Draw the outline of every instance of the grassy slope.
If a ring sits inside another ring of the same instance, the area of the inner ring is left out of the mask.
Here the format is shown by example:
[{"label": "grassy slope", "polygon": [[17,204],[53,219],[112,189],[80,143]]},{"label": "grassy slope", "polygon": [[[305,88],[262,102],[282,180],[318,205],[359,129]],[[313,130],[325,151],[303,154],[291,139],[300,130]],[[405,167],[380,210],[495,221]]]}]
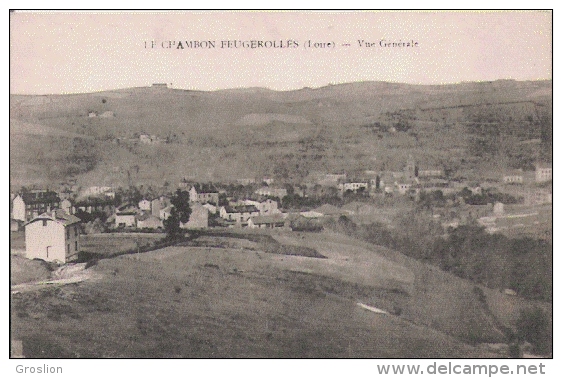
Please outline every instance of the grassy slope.
[{"label": "grassy slope", "polygon": [[529,301],[507,296],[481,286],[488,300],[486,304],[482,303],[474,291],[475,285],[472,283],[388,249],[352,239],[343,235],[324,232],[317,235],[310,234],[297,242],[306,245],[314,245],[317,250],[328,257],[331,267],[319,268],[318,273],[325,274],[361,284],[375,287],[391,293],[385,296],[375,297],[375,304],[387,309],[400,308],[402,317],[415,323],[436,329],[467,341],[476,341],[499,342],[503,339],[502,327],[513,328],[521,307],[532,305]]},{"label": "grassy slope", "polygon": [[[125,258],[104,261],[95,269],[107,275],[103,281],[37,293],[43,299],[15,297],[14,307],[13,337],[24,340],[24,353],[30,357],[260,357],[368,357],[461,356],[472,355],[474,350],[447,336],[395,319],[373,315],[358,308],[353,301],[327,294],[317,289],[313,280],[270,269],[237,275],[228,273],[229,266],[214,251],[209,255],[206,251],[183,248],[184,256],[160,263],[138,261]],[[220,265],[219,269],[203,266],[210,263]],[[56,348],[41,348],[37,345],[55,345]],[[231,251],[228,257],[241,253]],[[43,327],[35,326],[40,321]]]},{"label": "grassy slope", "polygon": [[[476,298],[469,283],[405,257],[400,254],[338,235],[325,233],[316,235],[295,233],[276,236],[283,243],[314,247],[329,259],[319,259],[269,254],[258,251],[224,248],[172,247],[142,254],[102,260],[93,268],[104,276],[100,280],[12,295],[12,336],[24,341],[24,353],[30,357],[358,357],[490,357],[489,351],[466,344],[466,340],[495,341],[500,336],[495,324],[513,325],[509,315],[530,303],[484,290],[491,303],[491,310],[486,309]],[[401,310],[401,316],[373,314],[358,307],[357,301],[395,312]],[[500,312],[506,314],[497,321],[492,316]]]},{"label": "grassy slope", "polygon": [[[67,149],[53,144],[36,130],[59,130],[70,136],[80,135],[97,138],[100,146],[99,160],[95,169],[79,177],[87,183],[112,180],[122,183],[127,181],[127,169],[135,182],[162,182],[163,178],[174,181],[185,175],[204,180],[271,174],[284,169],[302,174],[313,170],[362,169],[385,165],[386,169],[400,169],[408,154],[413,153],[428,164],[454,162],[466,158],[467,134],[463,124],[444,128],[443,123],[454,124],[479,114],[510,114],[513,128],[526,127],[525,117],[535,115],[535,108],[529,100],[543,105],[548,102],[551,82],[500,82],[472,83],[442,86],[418,86],[383,83],[356,83],[286,92],[278,92],[260,89],[206,92],[139,88],[87,94],[56,96],[11,96],[11,117],[19,122],[42,126],[33,128],[11,127],[13,178],[48,180],[41,173],[48,164],[27,161],[24,155],[31,151],[49,156],[49,151]],[[390,121],[384,113],[410,109],[418,120],[413,123],[415,134],[400,133],[383,136],[364,127],[376,121]],[[114,137],[130,137],[135,133],[145,132],[163,137],[176,135],[180,143],[159,147],[125,147],[112,144],[104,139]],[[115,118],[88,118],[88,111],[104,112],[114,111]],[[12,137],[17,128],[20,136],[31,134],[41,142],[29,146],[28,141]],[[517,101],[517,104],[489,106],[485,104]],[[61,165],[66,163],[64,155],[55,157]]]}]

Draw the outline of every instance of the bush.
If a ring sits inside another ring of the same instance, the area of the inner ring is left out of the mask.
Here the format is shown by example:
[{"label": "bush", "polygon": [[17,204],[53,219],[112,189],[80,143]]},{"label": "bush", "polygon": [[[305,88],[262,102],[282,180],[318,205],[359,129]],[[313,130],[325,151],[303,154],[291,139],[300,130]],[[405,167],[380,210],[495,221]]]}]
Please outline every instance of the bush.
[{"label": "bush", "polygon": [[98,261],[98,260],[99,259],[95,258],[93,259],[92,259],[86,262],[85,268],[83,269],[87,269],[93,266],[97,265]]},{"label": "bush", "polygon": [[520,340],[530,342],[534,347],[534,351],[540,354],[549,354],[552,350],[552,325],[548,315],[541,309],[537,307],[533,307],[535,308],[522,310],[517,321],[517,329]]},{"label": "bush", "polygon": [[77,261],[78,263],[82,263],[86,262],[87,263],[93,260],[98,260],[99,256],[98,254],[92,252],[80,251],[79,252],[77,256]]},{"label": "bush", "polygon": [[509,352],[509,357],[514,358],[520,358],[521,356],[521,349],[519,345],[520,344],[515,343],[509,345],[508,354]]}]

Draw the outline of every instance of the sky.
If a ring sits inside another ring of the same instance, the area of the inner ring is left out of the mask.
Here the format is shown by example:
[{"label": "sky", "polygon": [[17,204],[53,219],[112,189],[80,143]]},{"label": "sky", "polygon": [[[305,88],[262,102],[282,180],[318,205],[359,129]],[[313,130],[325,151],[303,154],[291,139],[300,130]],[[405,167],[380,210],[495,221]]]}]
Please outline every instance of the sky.
[{"label": "sky", "polygon": [[[112,89],[147,86],[157,82],[171,83],[172,87],[182,89],[213,90],[229,88],[262,87],[278,90],[287,90],[358,81],[384,81],[417,84],[437,84],[504,79],[531,80],[552,79],[552,13],[535,11],[478,12],[474,11],[426,12],[421,11],[337,12],[302,11],[298,12],[138,12],[129,11],[119,13],[57,12],[14,12],[10,18],[10,94],[55,94],[92,92]],[[283,48],[221,48],[223,41],[295,41],[299,47]],[[184,41],[214,41],[215,48],[187,48]],[[381,42],[417,42],[417,47],[381,47]],[[332,43],[329,47],[308,47],[307,42],[323,44]],[[359,40],[372,43],[372,47],[359,47]],[[184,48],[177,49],[180,40]],[[169,48],[169,40],[176,44]]]}]

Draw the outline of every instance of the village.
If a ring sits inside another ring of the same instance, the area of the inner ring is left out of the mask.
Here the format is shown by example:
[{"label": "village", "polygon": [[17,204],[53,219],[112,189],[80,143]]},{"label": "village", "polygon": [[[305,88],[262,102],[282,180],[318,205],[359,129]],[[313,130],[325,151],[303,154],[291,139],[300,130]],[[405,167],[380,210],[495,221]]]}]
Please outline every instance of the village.
[{"label": "village", "polygon": [[[126,188],[107,186],[80,187],[66,183],[59,188],[26,188],[11,194],[10,231],[25,240],[25,251],[21,251],[27,258],[64,263],[79,259],[81,235],[105,233],[165,233],[164,222],[170,217],[173,207],[171,199],[177,192],[187,192],[191,211],[188,222],[179,224],[183,230],[228,229],[273,229],[277,232],[294,231],[320,231],[327,220],[336,220],[343,216],[359,224],[388,221],[388,215],[401,209],[415,208],[425,213],[428,219],[440,223],[444,230],[474,223],[485,228],[486,232],[521,235],[525,232],[547,240],[551,238],[552,164],[537,162],[535,171],[512,170],[479,182],[450,179],[442,168],[420,166],[411,155],[400,172],[365,171],[351,174],[345,172],[318,174],[300,185],[281,183],[270,177],[242,178],[230,183],[197,183],[184,178],[173,188]],[[151,138],[141,134],[139,142],[144,143]]]},{"label": "village", "polygon": [[[37,359],[54,359],[69,374],[76,359],[135,359],[127,371],[141,376],[165,371],[155,359],[443,359],[553,359],[554,288],[552,10],[515,11],[272,11],[45,12],[10,10],[9,182],[9,333],[12,364],[39,370]],[[262,41],[288,42],[300,48],[259,48]],[[379,368],[398,367],[414,364],[376,362]],[[227,48],[208,49],[214,37]],[[96,373],[104,374],[105,363],[96,363]],[[137,364],[137,359],[151,359],[151,364]],[[54,362],[39,367],[49,373]],[[518,368],[523,361],[505,362]]]}]

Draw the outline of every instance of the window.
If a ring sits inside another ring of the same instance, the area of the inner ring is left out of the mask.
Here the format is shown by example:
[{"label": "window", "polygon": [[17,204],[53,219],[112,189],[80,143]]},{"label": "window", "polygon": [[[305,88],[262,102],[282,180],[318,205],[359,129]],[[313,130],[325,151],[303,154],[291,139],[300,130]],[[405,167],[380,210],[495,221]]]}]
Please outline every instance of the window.
[{"label": "window", "polygon": [[75,241],[75,251],[78,251],[78,241]]},{"label": "window", "polygon": [[43,227],[47,226],[47,220],[43,219],[45,220],[42,220],[42,225]]},{"label": "window", "polygon": [[70,237],[70,229],[68,228],[66,228],[66,238],[69,239]]},{"label": "window", "polygon": [[74,227],[75,235],[77,238],[78,234],[78,227]]}]

